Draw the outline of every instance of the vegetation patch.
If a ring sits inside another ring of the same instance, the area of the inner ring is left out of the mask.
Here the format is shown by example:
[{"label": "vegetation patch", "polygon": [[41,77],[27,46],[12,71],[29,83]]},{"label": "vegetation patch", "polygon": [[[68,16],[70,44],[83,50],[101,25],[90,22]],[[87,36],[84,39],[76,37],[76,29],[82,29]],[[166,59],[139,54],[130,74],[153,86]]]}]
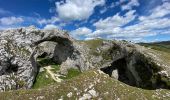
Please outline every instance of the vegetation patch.
[{"label": "vegetation patch", "polygon": [[60,70],[60,65],[56,65],[52,64],[54,65],[49,65],[53,68],[51,70],[55,73]]},{"label": "vegetation patch", "polygon": [[45,68],[45,67],[50,66],[51,66],[52,69],[49,70],[53,71],[51,72],[58,73],[56,72],[60,70],[60,65],[55,64],[55,62],[51,61],[53,60],[47,57],[44,58],[38,58],[37,61],[40,67],[40,69],[44,70],[40,72],[39,72],[36,77],[36,79],[33,86],[34,89],[39,88],[41,88],[50,84],[55,83],[55,82],[51,77],[50,75]]},{"label": "vegetation patch", "polygon": [[146,90],[130,86],[125,84],[121,82],[111,78],[104,74],[100,73],[97,71],[90,71],[82,73],[80,76],[79,76],[71,80],[68,80],[64,82],[58,84],[54,84],[47,87],[45,87],[41,89],[21,90],[12,91],[0,93],[0,98],[3,100],[8,100],[12,98],[12,99],[16,100],[20,100],[21,98],[24,100],[31,100],[29,99],[36,100],[40,100],[38,99],[47,100],[57,100],[62,98],[64,100],[77,100],[86,95],[89,94],[89,91],[93,91],[96,95],[90,95],[90,99],[99,100],[97,99],[102,99],[107,100],[114,99],[119,100],[117,99],[124,100],[134,100],[138,99],[145,100],[169,100],[170,96],[170,91],[168,90],[163,89],[151,90]]},{"label": "vegetation patch", "polygon": [[90,54],[97,56],[101,55],[99,54],[101,53],[97,52],[97,48],[102,45],[104,40],[100,39],[94,39],[96,40],[91,40],[85,41],[85,45],[86,44],[89,46],[90,50]]},{"label": "vegetation patch", "polygon": [[77,69],[70,68],[72,69],[68,69],[68,72],[66,76],[62,76],[59,78],[64,79],[70,79],[77,76],[81,74],[81,72]]},{"label": "vegetation patch", "polygon": [[170,43],[163,43],[159,42],[161,43],[140,43],[140,45],[147,47],[149,47],[153,49],[166,52],[170,53]]},{"label": "vegetation patch", "polygon": [[45,71],[41,72],[39,72],[36,78],[35,82],[33,86],[33,89],[41,88],[50,84],[54,83],[55,82],[51,77],[50,79],[50,75]]},{"label": "vegetation patch", "polygon": [[72,69],[74,68],[68,69],[68,74],[64,76],[65,75],[61,75],[59,71],[60,69],[60,65],[59,65],[52,61],[52,59],[46,57],[44,58],[38,58],[37,61],[39,65],[41,70],[44,70],[38,73],[35,81],[33,87],[34,89],[41,88],[50,84],[56,83],[56,80],[54,79],[58,79],[55,77],[57,77],[62,80],[65,80],[70,79],[77,76],[81,74],[81,72],[77,69]]}]

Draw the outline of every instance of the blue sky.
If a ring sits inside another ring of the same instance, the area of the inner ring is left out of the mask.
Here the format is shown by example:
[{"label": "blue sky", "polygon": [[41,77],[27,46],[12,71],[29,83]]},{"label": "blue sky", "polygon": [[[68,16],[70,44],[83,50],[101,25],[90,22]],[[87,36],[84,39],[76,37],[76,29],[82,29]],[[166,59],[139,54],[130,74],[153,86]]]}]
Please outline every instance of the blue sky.
[{"label": "blue sky", "polygon": [[163,41],[170,40],[170,0],[0,0],[0,29],[6,29],[13,28],[26,27],[32,25],[36,26],[37,28],[44,29],[50,29],[57,28],[61,29],[68,30],[71,36],[77,39],[86,40],[96,38],[112,39],[125,40],[137,42],[144,42]]}]

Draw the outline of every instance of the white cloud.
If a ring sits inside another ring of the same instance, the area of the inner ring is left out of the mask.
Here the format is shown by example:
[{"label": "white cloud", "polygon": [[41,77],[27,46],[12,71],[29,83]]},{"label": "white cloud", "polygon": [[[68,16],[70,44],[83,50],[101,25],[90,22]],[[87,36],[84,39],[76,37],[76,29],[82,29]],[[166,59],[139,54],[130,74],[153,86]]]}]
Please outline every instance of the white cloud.
[{"label": "white cloud", "polygon": [[[109,17],[105,19],[101,19],[97,22],[93,24],[96,28],[96,30],[91,33],[86,35],[86,38],[94,38],[101,37],[107,39],[116,39],[123,40],[121,39],[129,40],[137,42],[138,41],[144,41],[143,38],[151,36],[155,36],[159,34],[170,34],[170,20],[167,16],[166,18],[165,16],[170,14],[170,9],[169,11],[170,3],[167,2],[163,3],[163,4],[152,9],[150,15],[146,16],[135,17],[138,15],[136,15],[134,10],[131,10],[128,12],[123,16],[117,14],[111,17]],[[125,25],[128,23],[134,21],[136,21],[135,23],[127,26]],[[138,21],[134,20],[136,18],[140,19]]]},{"label": "white cloud", "polygon": [[9,25],[18,24],[24,22],[24,19],[21,17],[15,17],[11,16],[13,17],[6,17],[0,18],[0,24],[3,25]]},{"label": "white cloud", "polygon": [[51,19],[38,19],[37,21],[40,25],[45,24],[53,24],[60,21],[61,20],[57,17],[51,17]]},{"label": "white cloud", "polygon": [[150,16],[149,15],[148,19],[160,18],[163,17],[168,14],[170,14],[170,3],[166,2],[163,3],[163,4],[159,6],[152,10],[150,11],[152,12]]},{"label": "white cloud", "polygon": [[115,15],[111,17],[108,17],[105,19],[104,20],[102,19],[95,23],[94,22],[94,27],[95,25],[97,29],[104,29],[113,28],[125,25],[126,24],[133,20],[135,20],[133,19],[137,16],[134,15],[135,11],[133,10],[128,12],[124,15],[126,16],[120,16],[118,12],[116,15]]},{"label": "white cloud", "polygon": [[105,0],[67,0],[63,3],[64,2],[56,2],[56,11],[57,11],[60,18],[67,21],[74,20],[84,20],[88,18],[93,14],[94,10],[95,7],[100,5],[104,5],[105,4]]},{"label": "white cloud", "polygon": [[[131,10],[133,8],[131,7],[136,7],[140,5],[138,1],[139,0],[131,0],[128,2],[129,3],[121,6],[122,10]],[[120,0],[120,3],[122,3],[128,0]]]},{"label": "white cloud", "polygon": [[60,29],[60,27],[52,24],[49,24],[45,26],[44,29],[47,30],[56,29]]},{"label": "white cloud", "polygon": [[81,27],[75,30],[71,31],[71,36],[78,39],[81,39],[81,37],[85,37],[89,34],[92,34],[92,30],[86,27]]}]

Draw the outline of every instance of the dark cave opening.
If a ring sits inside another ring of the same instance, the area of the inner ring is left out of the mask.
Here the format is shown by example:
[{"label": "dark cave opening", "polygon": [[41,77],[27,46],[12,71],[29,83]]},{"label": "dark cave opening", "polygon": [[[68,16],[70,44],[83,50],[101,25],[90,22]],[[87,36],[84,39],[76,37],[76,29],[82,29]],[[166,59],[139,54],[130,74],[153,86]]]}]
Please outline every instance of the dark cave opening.
[{"label": "dark cave opening", "polygon": [[[149,63],[146,59],[144,60],[143,58],[139,59],[135,59],[134,63],[131,65],[128,64],[130,63],[128,60],[128,63],[126,57],[125,57],[115,61],[113,61],[110,66],[105,67],[100,69],[102,71],[107,74],[111,77],[116,79],[122,82],[131,86],[137,87],[140,88],[152,90],[161,88],[168,89],[170,88],[168,81],[165,81],[166,78],[163,78],[165,80],[162,80],[162,78],[159,74],[154,74],[158,72],[153,72],[156,70],[152,69],[158,67],[153,64]],[[131,68],[128,68],[129,67]],[[134,76],[135,75],[137,76]]]},{"label": "dark cave opening", "polygon": [[44,58],[49,55],[48,54],[47,52],[43,52],[42,54],[37,57],[38,58]]},{"label": "dark cave opening", "polygon": [[[130,71],[129,71],[127,67],[127,63],[125,58],[121,58],[123,59],[120,59],[111,63],[111,66],[105,67],[106,68],[101,68],[100,70],[107,74],[111,77],[115,77],[116,74],[118,80],[127,84],[132,85],[130,86],[135,86],[136,82],[135,84],[135,80],[133,76]],[[118,73],[115,73],[116,72]]]},{"label": "dark cave opening", "polygon": [[12,61],[13,58],[9,59],[8,60],[7,67],[3,70],[1,71],[1,75],[13,73],[17,73],[18,71],[19,66],[17,64],[13,64]]},{"label": "dark cave opening", "polygon": [[7,73],[2,73],[2,75],[5,74],[9,73],[7,74],[12,73],[17,73],[18,69],[18,66],[16,65],[11,65],[6,68],[8,69],[5,69],[5,72]]}]

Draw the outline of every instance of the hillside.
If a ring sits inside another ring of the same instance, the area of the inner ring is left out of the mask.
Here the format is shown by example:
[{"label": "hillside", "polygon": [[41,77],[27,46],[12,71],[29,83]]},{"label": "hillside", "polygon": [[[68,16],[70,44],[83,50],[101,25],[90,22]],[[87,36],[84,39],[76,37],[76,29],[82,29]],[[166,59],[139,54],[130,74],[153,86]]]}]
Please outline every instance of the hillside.
[{"label": "hillside", "polygon": [[2,31],[0,34],[0,68],[0,98],[3,100],[8,100],[12,98],[14,100],[19,100],[22,98],[25,100],[29,99],[38,100],[53,100],[58,99],[62,100],[73,99],[71,100],[77,99],[81,100],[92,99],[134,100],[136,99],[147,100],[156,99],[160,100],[164,99],[166,100],[170,99],[170,58],[168,48],[168,43],[163,43],[164,45],[160,47],[160,43],[153,47],[159,47],[159,49],[150,48],[150,44],[141,44],[149,47],[149,48],[125,41],[109,40],[97,39],[85,41],[78,41],[70,37],[67,31],[57,30],[41,30],[31,27],[16,29]]},{"label": "hillside", "polygon": [[147,90],[134,87],[125,84],[112,78],[100,71],[93,70],[91,71],[85,72],[79,76],[67,81],[63,82],[64,83],[55,84],[39,89],[22,90],[12,91],[1,93],[0,96],[1,100],[8,100],[12,98],[14,100],[20,100],[21,98],[25,100],[57,100],[61,99],[66,100],[70,99],[71,100],[77,100],[75,99],[82,100],[92,99],[96,100],[100,99],[107,100],[153,100],[169,100],[170,98],[170,91],[168,90],[159,89],[155,90]]},{"label": "hillside", "polygon": [[168,52],[170,53],[170,41],[162,41],[164,42],[160,42],[146,43],[140,43],[138,44],[142,45],[146,47],[149,47],[156,50]]}]

